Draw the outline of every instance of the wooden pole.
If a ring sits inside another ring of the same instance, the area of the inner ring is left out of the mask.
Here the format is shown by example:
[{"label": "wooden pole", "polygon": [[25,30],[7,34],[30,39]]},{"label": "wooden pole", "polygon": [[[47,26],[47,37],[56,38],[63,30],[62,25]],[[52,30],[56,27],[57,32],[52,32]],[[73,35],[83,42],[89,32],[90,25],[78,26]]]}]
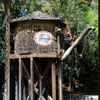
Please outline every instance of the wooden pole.
[{"label": "wooden pole", "polygon": [[21,62],[21,58],[19,58],[19,100],[22,100],[22,69]]},{"label": "wooden pole", "polygon": [[60,53],[60,37],[58,33],[57,39],[58,41],[57,40],[58,44],[58,56]]},{"label": "wooden pole", "polygon": [[26,74],[28,80],[30,77],[30,76],[26,67],[22,59],[22,65]]},{"label": "wooden pole", "polygon": [[6,91],[5,96],[6,94],[6,100],[10,100],[10,0],[6,0],[8,1],[4,1],[4,3],[6,14],[6,62],[5,75],[6,86],[5,91],[6,89],[5,93]]},{"label": "wooden pole", "polygon": [[56,70],[54,62],[53,61],[52,68],[52,96],[53,100],[56,100]]},{"label": "wooden pole", "polygon": [[41,98],[42,88],[42,79],[40,79],[39,84],[40,92],[40,96]]},{"label": "wooden pole", "polygon": [[58,84],[59,94],[58,92],[59,96],[59,100],[63,100],[62,87],[62,70],[61,61],[58,66]]},{"label": "wooden pole", "polygon": [[61,60],[63,60],[68,57],[68,56],[74,48],[74,47],[78,45],[78,44],[84,37],[90,30],[93,30],[94,32],[95,28],[95,27],[89,27],[83,31],[80,35],[73,43],[65,52],[61,58]]},{"label": "wooden pole", "polygon": [[33,65],[33,57],[31,57],[30,60],[30,69],[31,81],[31,100],[34,100],[34,82],[33,77],[34,79],[33,74],[34,74]]}]

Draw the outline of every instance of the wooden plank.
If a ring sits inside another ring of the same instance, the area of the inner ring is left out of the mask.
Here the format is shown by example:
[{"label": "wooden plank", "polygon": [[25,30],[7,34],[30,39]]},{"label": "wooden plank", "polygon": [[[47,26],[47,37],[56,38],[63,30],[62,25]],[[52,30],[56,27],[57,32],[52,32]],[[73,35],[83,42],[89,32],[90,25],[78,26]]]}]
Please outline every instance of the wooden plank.
[{"label": "wooden plank", "polygon": [[52,96],[53,100],[56,100],[56,70],[54,62],[52,64]]},{"label": "wooden plank", "polygon": [[[51,33],[52,33],[53,37],[55,37],[54,41],[53,41],[52,45],[54,45],[54,49],[55,47],[54,43],[55,44],[57,44],[55,35],[56,33],[54,32],[56,24],[56,22],[51,23],[51,21],[43,22],[45,21],[38,21],[38,23],[35,19],[34,21],[28,21],[20,22],[16,25],[19,25],[16,27],[16,31],[17,35],[15,37],[15,53],[22,53],[22,54],[26,52],[27,53],[33,52],[38,50],[39,51],[43,52],[45,48],[46,53],[47,52],[55,52],[50,50],[51,49],[49,45],[45,46],[38,45],[34,40],[34,37],[35,33],[43,30],[47,31]],[[43,49],[40,48],[42,47]]]},{"label": "wooden plank", "polygon": [[33,53],[31,54],[20,55],[18,54],[10,54],[10,59],[25,58],[36,57],[42,58],[46,57],[44,58],[58,58],[58,57],[57,53]]},{"label": "wooden plank", "polygon": [[21,62],[21,58],[19,58],[19,100],[22,100],[22,69]]},{"label": "wooden plank", "polygon": [[59,100],[63,100],[62,87],[62,71],[61,62],[59,62],[58,69],[58,87],[59,91],[58,89],[59,93],[58,92],[59,95]]},{"label": "wooden plank", "polygon": [[31,100],[34,100],[34,84],[33,86],[34,82],[34,78],[33,80],[34,77],[33,76],[34,72],[33,67],[33,57],[31,57],[30,60],[30,69],[31,81]]}]

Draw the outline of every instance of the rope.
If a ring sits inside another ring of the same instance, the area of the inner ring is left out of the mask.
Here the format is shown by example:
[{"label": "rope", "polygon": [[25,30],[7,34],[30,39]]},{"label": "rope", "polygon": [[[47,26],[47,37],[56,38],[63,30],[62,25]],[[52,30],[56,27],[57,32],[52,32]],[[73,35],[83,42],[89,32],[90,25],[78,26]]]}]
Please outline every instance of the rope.
[{"label": "rope", "polygon": [[70,38],[72,41],[72,36],[70,31],[67,19],[65,21],[68,32]]}]

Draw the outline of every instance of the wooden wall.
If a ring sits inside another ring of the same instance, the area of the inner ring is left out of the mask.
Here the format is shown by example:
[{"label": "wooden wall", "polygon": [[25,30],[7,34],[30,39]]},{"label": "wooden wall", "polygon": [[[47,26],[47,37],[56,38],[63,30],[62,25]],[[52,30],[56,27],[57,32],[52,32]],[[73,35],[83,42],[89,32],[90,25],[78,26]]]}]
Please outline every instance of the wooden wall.
[{"label": "wooden wall", "polygon": [[[59,50],[57,49],[60,49],[60,44],[61,44],[60,42],[62,41],[58,40],[59,38],[57,37],[61,35],[60,34],[56,32],[57,26],[59,29],[59,24],[55,21],[43,21],[37,20],[33,20],[31,21],[26,21],[18,22],[16,28],[15,44],[15,53],[21,54],[28,53],[37,52],[42,53],[40,52],[53,53],[51,52],[56,53],[58,53]],[[35,42],[34,37],[37,32],[39,32],[40,31],[46,31],[52,34],[53,38],[53,39],[52,43],[46,46],[40,45],[39,45]]]}]

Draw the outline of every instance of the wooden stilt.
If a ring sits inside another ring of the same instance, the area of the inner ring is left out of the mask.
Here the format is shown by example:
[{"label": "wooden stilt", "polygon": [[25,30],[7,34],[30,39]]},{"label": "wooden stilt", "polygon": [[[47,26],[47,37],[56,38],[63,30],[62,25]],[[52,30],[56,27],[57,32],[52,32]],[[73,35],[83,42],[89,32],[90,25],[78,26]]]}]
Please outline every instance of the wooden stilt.
[{"label": "wooden stilt", "polygon": [[33,86],[34,82],[33,77],[34,79],[33,74],[34,74],[33,65],[33,57],[31,57],[30,60],[30,69],[31,81],[31,100],[34,100],[34,84]]},{"label": "wooden stilt", "polygon": [[58,90],[59,88],[59,94],[58,92],[59,96],[59,100],[63,100],[62,89],[62,72],[61,63],[59,63],[58,68],[58,86],[59,84]]},{"label": "wooden stilt", "polygon": [[22,100],[22,69],[21,62],[21,58],[19,58],[19,100]]},{"label": "wooden stilt", "polygon": [[53,100],[56,100],[56,70],[54,62],[53,61],[52,68],[52,96]]},{"label": "wooden stilt", "polygon": [[42,80],[40,78],[39,84],[40,88],[39,86],[40,90],[40,95],[41,97],[42,89]]}]

